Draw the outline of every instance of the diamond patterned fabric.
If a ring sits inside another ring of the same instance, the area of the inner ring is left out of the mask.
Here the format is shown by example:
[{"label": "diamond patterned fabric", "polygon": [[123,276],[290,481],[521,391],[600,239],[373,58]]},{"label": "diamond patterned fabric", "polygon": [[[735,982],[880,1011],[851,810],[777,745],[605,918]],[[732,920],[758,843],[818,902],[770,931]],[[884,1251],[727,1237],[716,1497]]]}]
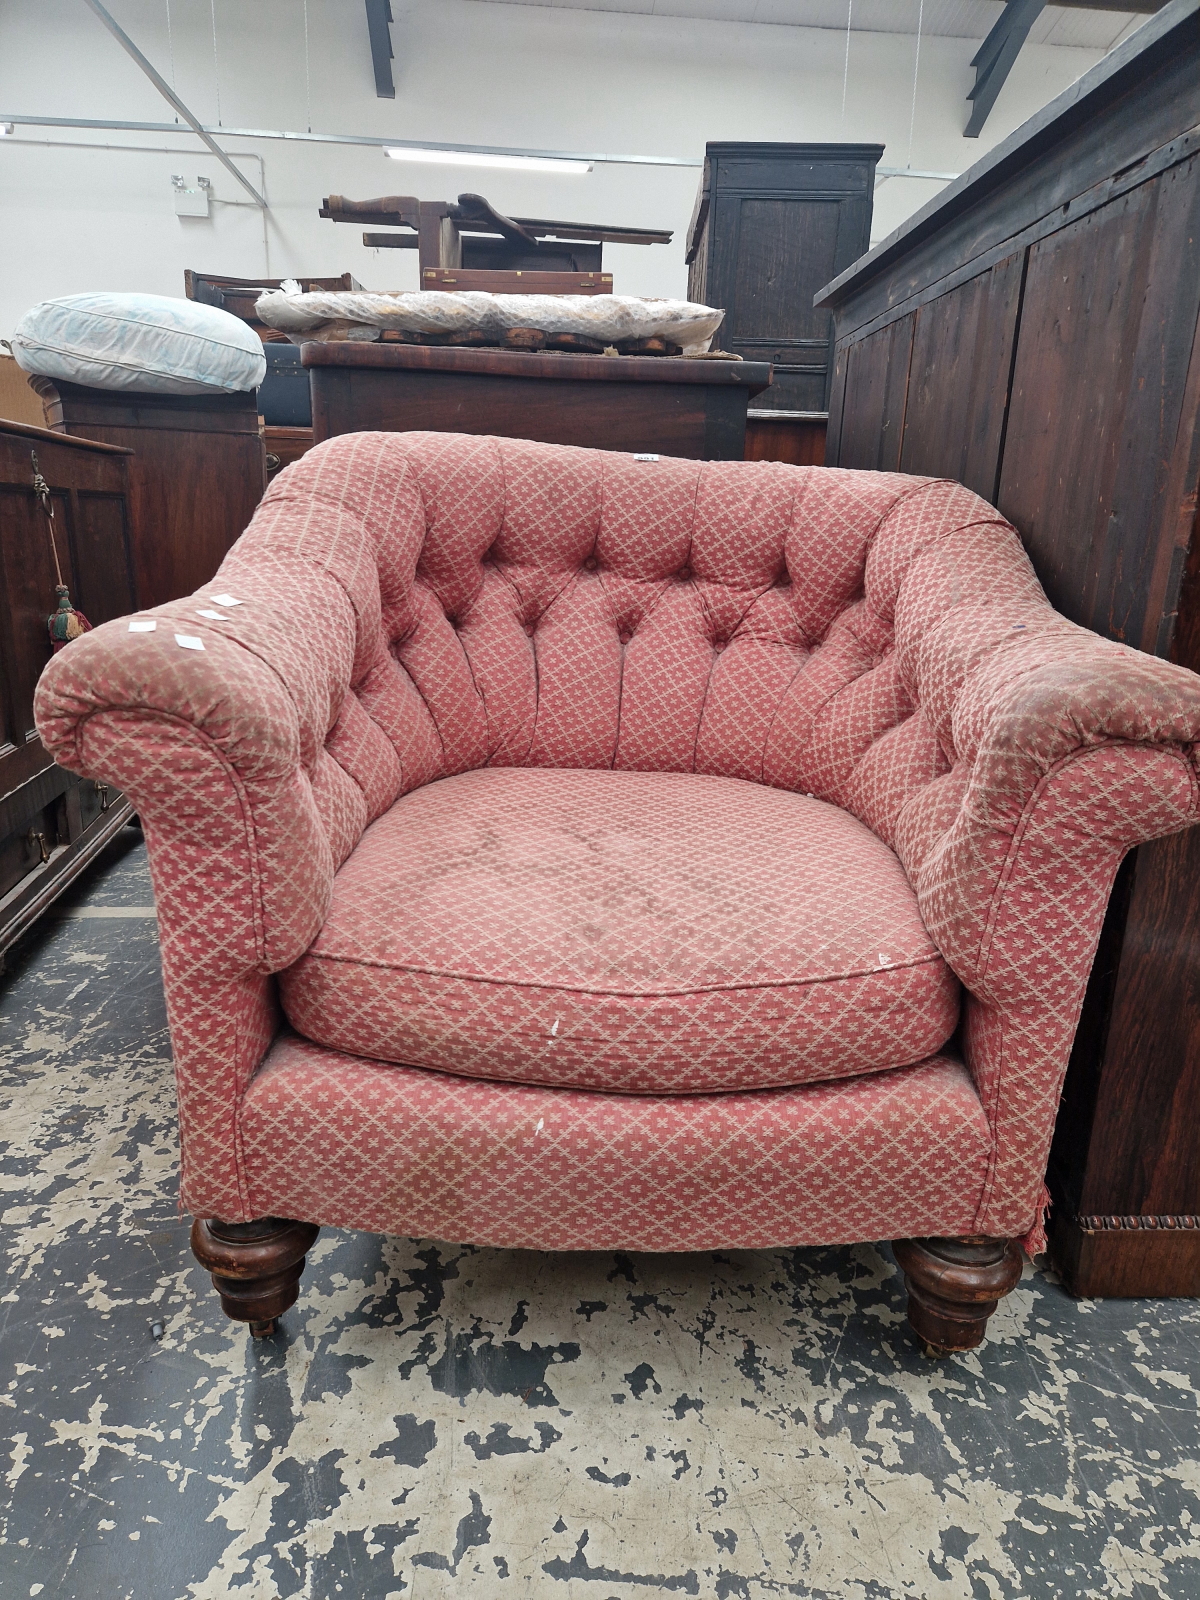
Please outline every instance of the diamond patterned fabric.
[{"label": "diamond patterned fabric", "polygon": [[578,770],[484,769],[431,783],[403,798],[372,826],[336,878],[330,912],[308,953],[280,977],[284,1009],[298,1032],[319,1043],[392,1061],[485,1078],[633,1093],[695,1094],[801,1083],[911,1064],[939,1050],[959,1020],[958,983],[929,938],[906,875],[891,850],[851,814],[818,801],[743,781],[691,775]]},{"label": "diamond patterned fabric", "polygon": [[942,1056],[909,1068],[838,1083],[737,1094],[664,1098],[630,1097],[475,1081],[414,1068],[381,1066],[283,1035],[251,1085],[240,1115],[252,1210],[319,1217],[325,1223],[509,1247],[654,1251],[738,1248],[970,1231],[992,1153],[990,1133],[971,1080],[959,1063]]},{"label": "diamond patterned fabric", "polygon": [[[78,639],[46,668],[35,705],[42,740],[64,766],[123,787],[141,812],[150,842],[181,1103],[184,1204],[234,1221],[271,1212],[372,1226],[424,1227],[397,1187],[353,1169],[393,1153],[413,1068],[371,1066],[307,1045],[268,1158],[251,1126],[264,1084],[282,1076],[259,1066],[279,1023],[274,984],[323,937],[339,867],[354,877],[358,849],[436,780],[527,768],[737,779],[837,808],[864,824],[902,863],[930,939],[964,988],[963,1066],[991,1139],[982,1180],[960,1176],[973,1232],[1022,1233],[1035,1222],[1057,1098],[1112,876],[1126,848],[1196,820],[1200,678],[1074,627],[1050,608],[1015,534],[994,509],[952,482],[761,463],[637,462],[627,456],[474,436],[360,434],[327,442],[280,475],[214,581],[199,595],[157,609],[153,634],[112,622]],[[867,1133],[845,1124],[846,1188],[862,1183],[864,1211],[781,1187],[798,1220],[777,1235],[792,1241],[954,1231],[936,1172],[975,1172],[970,1116],[943,1100],[922,1159],[897,1159],[898,1190],[875,1183]],[[502,1107],[488,1096],[565,1094],[591,1136],[715,1104],[711,1094],[666,1095],[664,1063],[641,1061],[645,1098],[436,1077],[443,1105]],[[861,1109],[876,1084],[915,1098],[923,1067],[728,1096],[728,1105],[772,1104],[785,1119],[822,1096]],[[522,1169],[523,1192],[488,1191],[489,1240],[541,1240],[563,1191],[535,1164]],[[321,1117],[301,1115],[302,1094],[337,1097],[342,1157],[323,1162]],[[732,1190],[716,1190],[704,1226],[736,1233]],[[222,593],[244,602],[215,619],[196,616]],[[392,1109],[354,1112],[355,1084]],[[178,648],[175,629],[202,639],[203,652]],[[354,1040],[356,1054],[375,1055],[374,1036]],[[679,1243],[694,1236],[668,1206]],[[845,1050],[858,1049],[856,1010]],[[284,1168],[310,1186],[288,1188]]]}]

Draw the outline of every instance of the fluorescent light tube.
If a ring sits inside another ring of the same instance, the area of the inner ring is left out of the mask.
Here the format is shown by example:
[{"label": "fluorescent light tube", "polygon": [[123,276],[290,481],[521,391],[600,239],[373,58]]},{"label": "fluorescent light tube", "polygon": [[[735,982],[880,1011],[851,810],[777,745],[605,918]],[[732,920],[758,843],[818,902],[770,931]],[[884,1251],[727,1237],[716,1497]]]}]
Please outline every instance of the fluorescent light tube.
[{"label": "fluorescent light tube", "polygon": [[513,155],[416,147],[385,147],[385,155],[397,160],[449,165],[460,165],[563,173],[582,174],[592,172],[592,163],[588,161],[555,157]]}]

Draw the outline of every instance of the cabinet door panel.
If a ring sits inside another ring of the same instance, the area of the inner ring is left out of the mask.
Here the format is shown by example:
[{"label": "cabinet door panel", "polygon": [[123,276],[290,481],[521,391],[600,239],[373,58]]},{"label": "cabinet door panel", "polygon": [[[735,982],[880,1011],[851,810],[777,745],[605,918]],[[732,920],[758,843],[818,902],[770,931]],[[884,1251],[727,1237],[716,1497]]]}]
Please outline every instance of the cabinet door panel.
[{"label": "cabinet door panel", "polygon": [[77,498],[77,514],[74,527],[74,550],[78,589],[75,600],[93,625],[124,615],[135,608],[133,584],[123,495],[80,492]]},{"label": "cabinet door panel", "polygon": [[954,478],[991,502],[996,496],[1000,451],[1021,288],[1023,253],[1018,252],[947,294],[920,307],[917,311],[907,397],[901,468],[906,473]]},{"label": "cabinet door panel", "polygon": [[[1187,442],[1180,439],[1180,427],[1195,428],[1195,417],[1185,416],[1183,404],[1200,306],[1200,159],[1186,161],[1031,246],[1000,481],[1000,507],[1020,531],[1049,599],[1074,620],[1098,632],[1162,654],[1168,646],[1186,548],[1177,542],[1179,500],[1172,497],[1172,476],[1166,466]],[[1175,492],[1194,492],[1195,485],[1175,485]]]},{"label": "cabinet door panel", "polygon": [[729,300],[733,308],[728,330],[729,338],[786,339],[827,339],[829,313],[814,309],[811,298],[832,273],[836,256],[840,209],[838,201],[796,203],[792,198],[730,197],[718,203],[719,225],[733,229],[733,270],[729,277]]},{"label": "cabinet door panel", "polygon": [[891,471],[899,471],[905,416],[905,404],[916,314],[911,314],[849,347],[845,354],[845,392],[836,465],[844,467]]},{"label": "cabinet door panel", "polygon": [[[10,483],[0,485],[0,570],[9,613],[5,630],[6,742],[21,747],[33,733],[33,696],[37,680],[51,653],[46,621],[55,605],[56,574],[44,515],[30,488]],[[74,577],[70,569],[69,500],[57,493],[51,497],[55,512],[57,548],[65,582],[70,586]]]},{"label": "cabinet door panel", "polygon": [[33,703],[36,684],[52,653],[46,622],[55,605],[56,570],[47,520],[34,491],[34,472],[39,470],[49,487],[59,568],[73,600],[94,624],[129,609],[130,584],[124,501],[129,461],[128,454],[0,419],[0,911],[0,953],[22,934],[126,820],[131,807],[116,791],[82,779],[54,763],[33,730]]}]

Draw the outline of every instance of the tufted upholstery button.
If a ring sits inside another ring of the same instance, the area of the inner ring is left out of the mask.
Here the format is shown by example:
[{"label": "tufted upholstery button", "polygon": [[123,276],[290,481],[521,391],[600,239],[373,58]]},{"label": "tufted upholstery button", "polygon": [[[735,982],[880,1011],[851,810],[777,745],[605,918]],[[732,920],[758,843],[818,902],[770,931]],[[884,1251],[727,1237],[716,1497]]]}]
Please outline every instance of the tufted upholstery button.
[{"label": "tufted upholstery button", "polygon": [[596,555],[591,555],[586,558],[582,564],[584,570],[591,572],[597,570],[599,563]]},{"label": "tufted upholstery button", "polygon": [[526,622],[522,624],[525,633],[530,637],[534,635],[536,623],[531,622]]},{"label": "tufted upholstery button", "polygon": [[629,644],[633,635],[633,630],[627,627],[623,627],[618,630],[618,635],[620,642],[623,646]]},{"label": "tufted upholstery button", "polygon": [[692,576],[692,569],[686,566],[679,569],[676,575],[677,582],[687,582],[691,580]]}]

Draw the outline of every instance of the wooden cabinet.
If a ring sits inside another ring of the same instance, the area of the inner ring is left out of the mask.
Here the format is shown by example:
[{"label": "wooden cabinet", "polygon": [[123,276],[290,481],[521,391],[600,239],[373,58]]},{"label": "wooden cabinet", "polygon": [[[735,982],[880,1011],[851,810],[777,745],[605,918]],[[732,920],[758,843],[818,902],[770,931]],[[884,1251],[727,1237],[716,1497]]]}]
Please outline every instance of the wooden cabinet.
[{"label": "wooden cabinet", "polygon": [[264,278],[248,279],[203,273],[185,268],[184,276],[185,294],[187,299],[224,310],[250,325],[264,342],[287,342],[287,335],[261,322],[257,316],[256,303],[264,290],[281,288],[285,280],[298,282],[303,293],[323,290],[334,292],[359,290],[363,287],[348,271],[336,277],[314,277],[301,275],[289,280]]},{"label": "wooden cabinet", "polygon": [[266,468],[269,481],[285,467],[297,460],[313,447],[314,439],[312,427],[273,426],[268,424],[264,430],[264,442],[266,450]]},{"label": "wooden cabinet", "polygon": [[807,413],[751,408],[747,414],[745,460],[776,461],[799,466],[823,465],[825,461],[825,443],[827,416],[823,413]]},{"label": "wooden cabinet", "polygon": [[[836,315],[836,355],[826,456],[830,464],[952,476],[994,502],[1016,526],[1054,606],[1101,634],[1200,670],[1200,43],[1200,0],[1176,0],[1038,116],[1004,142],[819,297]],[[1068,1072],[1051,1163],[1053,1250],[1071,1288],[1087,1294],[1200,1294],[1200,829],[1136,850],[1119,873]]]},{"label": "wooden cabinet", "polygon": [[747,401],[771,383],[767,364],[658,357],[537,353],[353,342],[309,343],[300,348],[311,377],[315,441],[362,430],[422,430],[495,435],[614,450],[659,453],[697,459],[742,459],[745,448]]},{"label": "wooden cabinet", "polygon": [[813,307],[815,291],[867,251],[870,237],[875,167],[883,153],[883,146],[763,143],[708,143],[702,179],[688,238],[689,299],[725,309],[727,317],[716,339],[720,347],[749,359],[773,363],[775,380],[759,402],[759,408],[817,412],[827,410],[832,320],[827,310]]},{"label": "wooden cabinet", "polygon": [[127,492],[128,450],[0,420],[0,867],[0,955],[131,816],[131,806],[119,793],[73,775],[51,762],[33,727],[33,698],[37,680],[51,653],[46,619],[54,608],[57,577],[45,513],[33,486],[38,471],[50,490],[59,566],[74,603],[94,625],[134,609]]},{"label": "wooden cabinet", "polygon": [[38,378],[34,381],[43,397],[48,424],[76,436],[130,448],[135,453],[129,467],[129,530],[137,606],[151,607],[193,592],[212,577],[224,556],[248,524],[266,486],[265,448],[259,425],[256,392],[180,396],[104,390]]}]

